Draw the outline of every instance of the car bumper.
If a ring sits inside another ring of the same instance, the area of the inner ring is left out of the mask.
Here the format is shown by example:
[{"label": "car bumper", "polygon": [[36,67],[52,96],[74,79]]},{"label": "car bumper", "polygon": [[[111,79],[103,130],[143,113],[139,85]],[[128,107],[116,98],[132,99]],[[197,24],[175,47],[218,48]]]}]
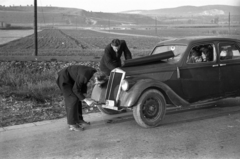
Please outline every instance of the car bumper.
[{"label": "car bumper", "polygon": [[106,105],[102,105],[102,109],[103,108],[114,110],[118,110],[116,111],[120,110],[119,107]]}]

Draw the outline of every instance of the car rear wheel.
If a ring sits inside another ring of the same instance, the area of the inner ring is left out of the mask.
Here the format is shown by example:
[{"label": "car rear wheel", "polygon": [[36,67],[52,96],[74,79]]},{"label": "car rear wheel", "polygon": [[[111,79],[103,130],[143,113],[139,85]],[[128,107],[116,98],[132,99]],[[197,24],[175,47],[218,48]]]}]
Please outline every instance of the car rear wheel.
[{"label": "car rear wheel", "polygon": [[118,114],[121,112],[109,109],[104,108],[103,109],[101,105],[97,105],[97,106],[99,110],[100,111],[105,114],[109,115]]},{"label": "car rear wheel", "polygon": [[158,126],[163,118],[164,118],[165,113],[165,109],[166,105],[165,99],[161,92],[158,91],[154,89],[149,89],[151,90],[148,90],[143,93],[138,101],[137,105],[133,108],[133,114],[136,121],[139,125],[145,128],[154,127]]}]

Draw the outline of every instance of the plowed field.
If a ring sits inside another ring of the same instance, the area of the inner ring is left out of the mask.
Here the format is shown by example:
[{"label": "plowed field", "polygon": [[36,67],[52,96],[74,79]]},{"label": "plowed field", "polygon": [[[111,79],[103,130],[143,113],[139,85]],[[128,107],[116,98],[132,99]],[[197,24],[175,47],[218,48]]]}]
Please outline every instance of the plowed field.
[{"label": "plowed field", "polygon": [[[39,32],[38,35],[38,56],[70,56],[74,55],[85,56],[101,56],[106,45],[111,42],[112,39],[117,38],[126,40],[127,44],[133,55],[140,54],[145,54],[149,53],[156,43],[160,41],[160,38],[155,37],[140,37],[124,35],[118,35],[105,33],[101,33],[90,30],[71,30],[61,29],[63,30],[57,29],[46,29]],[[34,42],[34,35],[32,35],[0,45],[0,55],[8,56],[13,55],[33,55],[35,47]]]}]

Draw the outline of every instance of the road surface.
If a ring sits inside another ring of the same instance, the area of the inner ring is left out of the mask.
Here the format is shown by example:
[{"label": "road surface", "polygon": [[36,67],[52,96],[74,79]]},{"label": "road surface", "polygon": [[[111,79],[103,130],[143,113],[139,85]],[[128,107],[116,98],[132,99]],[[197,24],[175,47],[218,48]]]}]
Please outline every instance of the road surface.
[{"label": "road surface", "polygon": [[240,159],[240,104],[239,100],[232,100],[230,101],[222,101],[218,107],[205,108],[197,110],[171,114],[166,115],[161,126],[149,129],[145,129],[136,124],[131,112],[130,112],[107,119],[103,114],[96,113],[84,119],[91,121],[92,125],[82,132],[72,132],[67,129],[66,119],[60,119],[48,124],[11,130],[0,132],[0,159],[35,159],[39,158],[48,159],[82,158],[87,159],[132,159],[145,158],[149,159],[156,158],[168,159],[169,158],[200,159],[204,158],[213,159]]}]

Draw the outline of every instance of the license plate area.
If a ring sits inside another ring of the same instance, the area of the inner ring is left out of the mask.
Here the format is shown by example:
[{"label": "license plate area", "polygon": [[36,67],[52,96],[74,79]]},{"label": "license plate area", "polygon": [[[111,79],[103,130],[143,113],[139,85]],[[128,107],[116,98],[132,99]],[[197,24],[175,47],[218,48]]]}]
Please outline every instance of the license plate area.
[{"label": "license plate area", "polygon": [[104,108],[116,110],[119,110],[119,108],[115,106],[115,101],[111,100],[106,100],[106,104],[101,106]]}]

